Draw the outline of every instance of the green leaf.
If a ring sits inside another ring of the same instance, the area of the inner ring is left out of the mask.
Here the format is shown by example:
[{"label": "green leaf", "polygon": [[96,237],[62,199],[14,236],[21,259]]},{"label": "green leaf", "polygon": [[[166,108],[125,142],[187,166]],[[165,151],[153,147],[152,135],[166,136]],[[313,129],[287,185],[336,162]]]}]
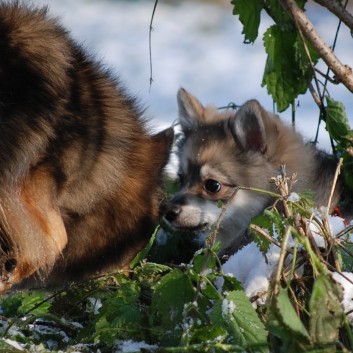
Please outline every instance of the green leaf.
[{"label": "green leaf", "polygon": [[267,343],[267,332],[263,324],[260,320],[255,310],[243,291],[233,291],[228,293],[225,297],[216,301],[210,318],[212,323],[217,326],[226,328],[233,342],[245,348],[251,348],[253,352],[268,352]]},{"label": "green leaf", "polygon": [[275,298],[271,307],[271,312],[277,320],[278,324],[276,328],[278,334],[280,334],[282,339],[286,340],[291,340],[295,337],[306,342],[310,342],[310,337],[304,325],[298,316],[288,296],[288,290],[280,287],[279,292]]},{"label": "green leaf", "polygon": [[[266,0],[266,4],[265,9],[268,15],[273,19],[275,23],[284,29],[293,28],[294,28],[293,20],[292,19],[288,12],[289,11],[284,10],[284,9],[281,3],[277,0]],[[302,9],[304,9],[304,6],[307,0],[296,0],[297,5]]]},{"label": "green leaf", "polygon": [[211,343],[212,341],[219,342],[224,340],[227,336],[227,332],[224,327],[216,326],[205,326],[203,327],[199,327],[193,330],[193,331],[190,338],[190,344],[194,344],[206,342],[207,341]]},{"label": "green leaf", "polygon": [[326,113],[326,128],[329,133],[331,138],[344,148],[347,144],[352,143],[353,139],[353,130],[351,130],[348,119],[346,113],[344,105],[328,96],[326,98],[327,102]]},{"label": "green leaf", "polygon": [[50,302],[45,300],[47,294],[43,292],[29,292],[23,299],[22,304],[20,308],[19,309],[20,312],[24,314],[28,312],[29,310],[32,315],[38,315],[47,314],[51,306]]},{"label": "green leaf", "polygon": [[[266,230],[272,237],[278,239],[282,239],[285,230],[286,222],[281,215],[275,208],[271,210],[266,210],[261,214],[253,218],[251,222],[253,224],[255,224],[261,228]],[[267,239],[260,235],[255,231],[251,229],[250,231],[254,238],[254,240],[262,253],[265,255],[268,251],[271,243]]]},{"label": "green leaf", "polygon": [[1,301],[1,307],[4,314],[8,316],[12,316],[23,315],[29,313],[32,315],[36,315],[47,314],[51,306],[51,302],[45,300],[47,295],[45,292],[35,291],[31,292],[24,292],[20,293],[10,294],[4,297]]},{"label": "green leaf", "polygon": [[[293,103],[296,97],[300,94],[304,94],[308,88],[308,84],[313,74],[312,70],[300,37],[293,27],[285,28],[278,25],[273,25],[265,32],[263,40],[266,52],[268,54],[264,73],[263,77],[262,86],[266,86],[269,94],[271,94],[277,105],[278,112],[284,111],[289,105]],[[313,61],[317,61],[317,56],[314,56]],[[310,50],[314,53],[313,49]]]},{"label": "green leaf", "polygon": [[139,252],[131,262],[130,265],[130,269],[134,269],[138,263],[139,263],[144,259],[145,259],[151,248],[155,240],[156,235],[159,229],[159,224],[155,229],[155,230],[151,237],[149,241],[143,250]]},{"label": "green leaf", "polygon": [[153,322],[161,325],[165,329],[174,329],[176,325],[181,323],[185,304],[194,301],[195,289],[189,277],[178,269],[177,268],[163,277],[158,285],[152,298],[151,308],[153,313],[152,318]]},{"label": "green leaf", "polygon": [[134,282],[127,282],[122,284],[112,296],[106,299],[99,311],[97,318],[95,327],[96,331],[96,339],[104,342],[109,345],[112,345],[117,338],[140,338],[142,333],[143,318],[140,309],[140,304],[139,300],[140,296],[140,288],[138,284]]},{"label": "green leaf", "polygon": [[235,15],[239,15],[239,20],[243,25],[243,29],[242,34],[244,34],[244,43],[253,43],[256,39],[258,35],[258,31],[260,22],[261,12],[264,6],[264,0],[233,0],[230,2],[234,5],[233,14]]},{"label": "green leaf", "polygon": [[343,325],[344,315],[344,311],[341,302],[343,298],[343,292],[342,287],[333,280],[331,276],[322,274],[320,274],[315,280],[309,304],[310,312],[309,328],[311,337],[314,343],[323,344],[336,343],[339,328]]}]

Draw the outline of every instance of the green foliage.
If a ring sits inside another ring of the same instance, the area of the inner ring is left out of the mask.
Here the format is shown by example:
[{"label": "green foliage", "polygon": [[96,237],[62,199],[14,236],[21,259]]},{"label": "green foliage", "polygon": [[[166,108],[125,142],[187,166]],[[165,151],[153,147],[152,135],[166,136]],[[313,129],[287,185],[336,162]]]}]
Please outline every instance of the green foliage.
[{"label": "green foliage", "polygon": [[[264,44],[267,55],[267,59],[263,79],[262,85],[267,87],[269,93],[277,104],[277,108],[280,112],[287,109],[294,101],[299,94],[304,94],[308,88],[308,84],[313,74],[309,61],[307,57],[300,37],[292,27],[285,27],[277,25],[273,25],[264,33]],[[317,60],[316,56],[313,60]]]},{"label": "green foliage", "polygon": [[234,6],[233,14],[239,15],[239,19],[243,25],[243,33],[245,38],[244,43],[253,43],[256,39],[258,35],[258,30],[260,23],[261,17],[260,15],[266,1],[260,0],[232,0],[231,2]]},{"label": "green foliage", "polygon": [[315,279],[309,304],[310,316],[309,325],[311,338],[314,343],[322,345],[329,344],[335,344],[338,337],[338,329],[343,326],[344,314],[341,302],[343,298],[342,288],[338,284],[333,281],[331,277],[323,274],[321,274]]},{"label": "green foliage", "polygon": [[[329,133],[331,138],[336,142],[336,148],[343,159],[344,163],[344,167],[343,172],[345,183],[348,192],[353,193],[353,129],[350,128],[344,105],[329,96],[326,97],[327,103],[325,119],[326,123],[326,128]],[[351,196],[350,203],[352,200]]]},{"label": "green foliage", "polygon": [[[314,74],[312,67],[319,59],[318,55],[308,42],[303,42],[302,38],[298,32],[291,18],[277,0],[254,0],[250,1],[238,0],[234,0],[231,2],[234,6],[233,13],[239,15],[239,19],[243,26],[243,32],[246,43],[252,43],[258,38],[258,30],[261,19],[261,13],[263,9],[276,23],[268,28],[263,37],[263,41],[267,56],[262,85],[267,87],[268,92],[272,97],[277,106],[278,111],[284,111],[292,104],[299,94],[303,94],[307,91],[308,85]],[[303,8],[306,1],[300,1],[299,5]]]},{"label": "green foliage", "polygon": [[282,350],[284,352],[297,352],[301,351],[300,346],[310,343],[310,337],[304,324],[298,316],[294,308],[288,295],[288,289],[284,288],[280,288],[278,293],[274,298],[269,309],[269,330],[273,335],[281,340]]},{"label": "green foliage", "polygon": [[[310,207],[309,195],[304,194],[290,202],[286,195],[278,196],[278,200],[260,216],[255,219],[256,223],[267,235],[262,251],[266,255],[272,238],[281,244],[287,244],[287,229],[295,240],[293,250],[297,249],[297,255],[293,252],[287,265],[279,265],[280,281],[273,280],[269,289],[267,304],[255,309],[236,278],[222,273],[220,260],[217,255],[218,244],[213,244],[196,252],[186,264],[170,265],[146,261],[145,256],[149,256],[146,249],[137,256],[129,276],[119,272],[96,280],[74,285],[62,291],[51,294],[36,291],[9,294],[1,299],[2,317],[0,321],[0,330],[2,337],[15,341],[27,352],[70,352],[79,351],[83,353],[119,351],[119,343],[131,341],[145,343],[145,352],[218,352],[284,352],[289,353],[312,352],[344,352],[353,346],[349,339],[350,326],[344,326],[344,316],[341,303],[342,289],[332,280],[325,262],[321,261],[322,254],[317,253],[308,240],[310,236],[301,232],[312,215],[306,207]],[[17,352],[8,342],[0,340],[0,352]],[[276,207],[281,203],[285,203],[290,214],[285,219]],[[299,264],[306,269],[299,281],[295,271]],[[333,245],[325,256],[332,259],[337,247]],[[341,256],[342,265],[352,263],[352,257]],[[146,247],[151,250],[157,246],[152,240]],[[348,242],[344,248],[349,250],[351,246]],[[157,235],[151,237],[156,241]]]},{"label": "green foliage", "polygon": [[[20,342],[25,348],[43,352],[47,349],[68,352],[79,348],[84,352],[112,352],[118,342],[129,340],[150,344],[155,351],[172,352],[186,351],[203,352],[211,351],[222,352],[267,352],[267,331],[236,279],[224,276],[222,294],[214,285],[216,278],[223,275],[218,270],[218,258],[212,249],[205,249],[196,253],[190,264],[174,268],[160,264],[142,261],[136,265],[130,278],[121,273],[71,287],[46,299],[41,292],[28,292],[6,295],[1,302],[3,316],[1,332],[4,337]],[[225,303],[229,304],[227,309]]]},{"label": "green foliage", "polygon": [[212,324],[227,328],[228,331],[232,333],[231,338],[231,342],[258,352],[268,352],[267,341],[267,332],[265,329],[264,325],[260,320],[243,291],[239,290],[234,290],[236,291],[228,292],[226,296],[218,299],[215,303],[211,316],[211,320]]},{"label": "green foliage", "polygon": [[[316,80],[312,87],[316,86],[316,95],[320,100],[322,105],[319,111],[320,118],[325,120],[327,130],[331,138],[335,142],[337,155],[343,158],[343,177],[347,195],[341,206],[349,213],[353,212],[352,204],[353,200],[353,191],[353,131],[349,125],[344,106],[329,96],[325,82],[323,89],[318,90],[317,86],[321,83],[314,68],[321,56],[315,51],[310,43],[306,41],[294,22],[288,11],[284,9],[280,1],[274,0],[232,0],[234,14],[238,16],[243,26],[244,43],[252,43],[258,38],[258,32],[261,21],[261,15],[263,11],[275,22],[264,32],[263,42],[267,57],[261,86],[266,86],[268,92],[272,97],[277,106],[279,112],[283,111],[290,107],[294,107],[295,101],[300,94],[306,93],[311,81]],[[295,1],[301,9],[305,10],[306,0]]]},{"label": "green foliage", "polygon": [[[254,308],[251,300],[246,295],[237,279],[221,272],[221,262],[217,255],[217,243],[195,252],[193,239],[158,227],[146,247],[130,264],[131,273],[129,277],[119,272],[113,275],[75,285],[53,294],[38,291],[7,294],[1,300],[0,339],[0,352],[103,352],[114,352],[121,341],[132,340],[149,344],[145,352],[284,352],[288,353],[313,352],[347,352],[353,350],[353,334],[342,307],[342,289],[331,277],[330,270],[353,270],[353,246],[350,239],[332,240],[329,248],[322,251],[315,247],[308,222],[314,222],[325,237],[331,236],[324,219],[320,221],[312,213],[310,195],[301,194],[298,201],[288,201],[288,195],[282,194],[274,205],[253,220],[252,234],[265,257],[272,242],[281,246],[282,263],[279,261],[268,290],[266,305]],[[232,0],[235,15],[239,15],[246,43],[253,43],[257,38],[263,10],[275,21],[262,37],[267,56],[263,82],[281,112],[291,105],[299,94],[305,93],[314,74],[311,65],[315,65],[319,57],[309,44],[303,41],[290,17],[277,0]],[[326,95],[325,115],[326,127],[344,161],[344,176],[347,186],[353,191],[353,131],[349,125],[344,106]],[[168,181],[167,193],[172,194],[179,188],[175,181]],[[279,203],[288,211],[284,217],[277,207]],[[12,340],[21,345],[21,350],[13,348]],[[296,1],[303,9],[306,0]],[[163,245],[160,237],[165,237],[167,241]],[[289,237],[293,240],[289,248]]]},{"label": "green foliage", "polygon": [[345,150],[349,146],[350,146],[353,140],[353,131],[350,127],[346,114],[344,105],[341,103],[336,101],[328,95],[326,98],[327,101],[326,114],[325,122],[326,120],[326,128],[333,140],[337,142],[338,146],[341,150]]}]

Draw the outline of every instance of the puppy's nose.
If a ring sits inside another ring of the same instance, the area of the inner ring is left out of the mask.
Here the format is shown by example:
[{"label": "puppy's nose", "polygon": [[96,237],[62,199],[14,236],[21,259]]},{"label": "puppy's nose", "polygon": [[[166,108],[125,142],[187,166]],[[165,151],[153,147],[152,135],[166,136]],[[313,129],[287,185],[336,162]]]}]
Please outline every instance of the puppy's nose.
[{"label": "puppy's nose", "polygon": [[179,205],[171,205],[168,209],[165,215],[166,220],[170,222],[174,221],[179,215],[181,212],[181,206]]}]

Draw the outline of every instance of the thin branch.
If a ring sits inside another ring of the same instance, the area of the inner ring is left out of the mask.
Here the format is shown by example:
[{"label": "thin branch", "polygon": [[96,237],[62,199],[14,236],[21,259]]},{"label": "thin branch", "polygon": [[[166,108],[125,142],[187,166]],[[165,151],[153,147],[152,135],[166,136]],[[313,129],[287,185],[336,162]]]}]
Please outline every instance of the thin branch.
[{"label": "thin branch", "polygon": [[336,0],[315,0],[315,2],[326,8],[342,21],[349,28],[353,31],[353,16],[346,10],[344,5],[343,4]]},{"label": "thin branch", "polygon": [[278,247],[281,248],[282,246],[280,242],[279,242],[267,233],[264,229],[260,227],[255,224],[250,224],[250,229],[251,229],[259,234],[263,237],[270,242],[274,244]]},{"label": "thin branch", "polygon": [[340,174],[343,162],[343,160],[344,159],[340,158],[337,166],[336,169],[333,182],[332,185],[329,197],[326,210],[326,218],[328,215],[328,211],[330,208],[332,203],[332,199],[335,191],[338,178],[339,174]]},{"label": "thin branch", "polygon": [[287,225],[284,236],[282,244],[282,248],[280,254],[280,255],[277,266],[275,277],[275,282],[274,293],[278,294],[278,288],[280,281],[282,270],[284,265],[284,261],[287,251],[289,237],[291,233],[291,227]]},{"label": "thin branch", "polygon": [[313,46],[317,50],[321,57],[336,76],[338,80],[344,84],[352,93],[353,91],[353,77],[352,68],[340,62],[340,61],[329,46],[323,40],[313,25],[302,10],[298,6],[294,0],[280,0],[282,5],[289,11],[299,29],[303,32],[304,35],[307,39]]},{"label": "thin branch", "polygon": [[149,49],[150,67],[150,78],[149,80],[150,84],[150,88],[151,88],[153,81],[152,61],[152,46],[151,42],[153,27],[153,21],[155,13],[157,6],[159,0],[155,0],[155,1],[151,18],[149,30]]}]

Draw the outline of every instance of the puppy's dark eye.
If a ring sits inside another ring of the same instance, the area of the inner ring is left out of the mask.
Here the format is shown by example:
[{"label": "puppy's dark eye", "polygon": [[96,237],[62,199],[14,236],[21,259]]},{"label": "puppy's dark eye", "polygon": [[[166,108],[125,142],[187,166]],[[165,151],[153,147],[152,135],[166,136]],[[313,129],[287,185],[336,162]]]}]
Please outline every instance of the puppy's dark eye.
[{"label": "puppy's dark eye", "polygon": [[221,189],[221,183],[217,181],[212,179],[209,179],[205,181],[204,186],[205,190],[210,193],[218,193]]}]

